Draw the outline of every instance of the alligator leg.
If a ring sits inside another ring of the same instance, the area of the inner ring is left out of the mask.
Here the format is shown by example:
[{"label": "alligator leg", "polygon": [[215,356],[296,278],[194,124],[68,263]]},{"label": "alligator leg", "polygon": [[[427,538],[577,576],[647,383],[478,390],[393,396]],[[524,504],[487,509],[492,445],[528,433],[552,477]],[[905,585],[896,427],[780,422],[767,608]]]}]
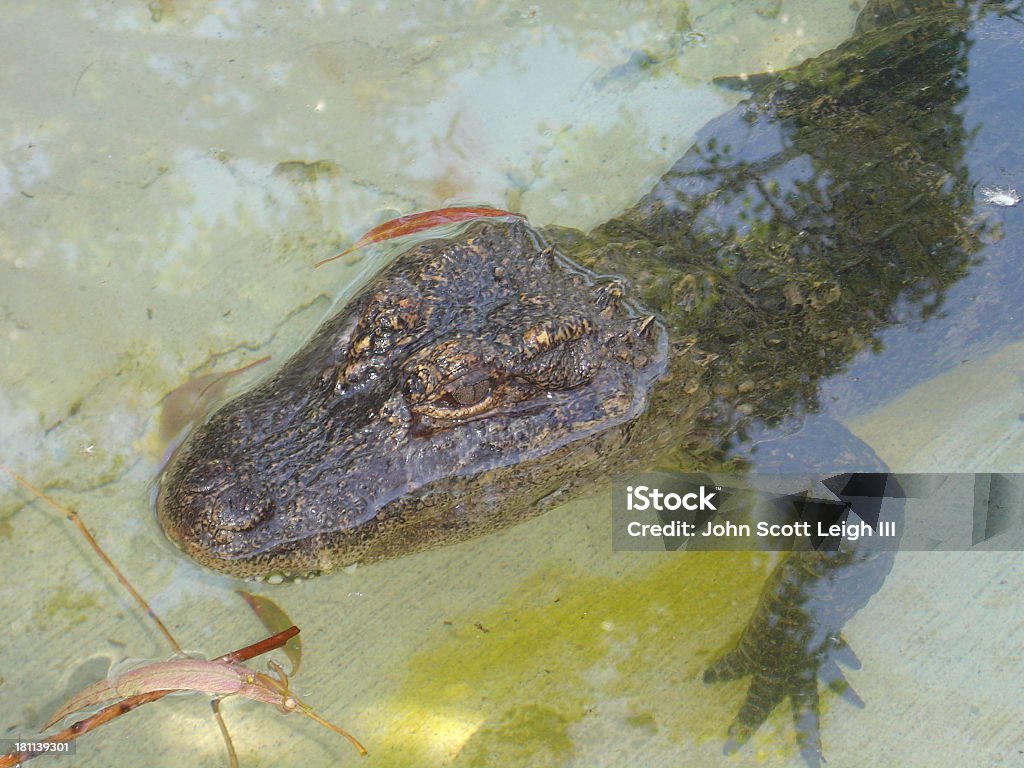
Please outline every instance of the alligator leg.
[{"label": "alligator leg", "polygon": [[751,680],[744,703],[731,725],[725,751],[729,754],[749,739],[782,700],[790,699],[800,752],[808,766],[819,766],[823,760],[819,729],[818,678],[856,703],[863,705],[847,683],[836,661],[857,663],[838,631],[881,585],[892,566],[893,551],[845,551],[833,552],[799,551],[784,559],[771,575],[762,592],[759,603],[735,648],[714,662],[704,673],[705,683],[733,680],[750,675]]}]

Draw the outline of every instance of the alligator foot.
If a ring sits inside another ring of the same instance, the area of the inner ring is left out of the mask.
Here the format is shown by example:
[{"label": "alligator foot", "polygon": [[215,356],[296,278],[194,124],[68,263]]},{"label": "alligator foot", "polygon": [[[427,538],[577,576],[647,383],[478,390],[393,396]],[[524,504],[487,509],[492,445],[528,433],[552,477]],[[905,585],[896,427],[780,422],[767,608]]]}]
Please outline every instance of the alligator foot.
[{"label": "alligator foot", "polygon": [[706,683],[735,680],[750,675],[751,680],[744,703],[730,726],[724,751],[729,755],[747,741],[782,701],[788,698],[791,705],[800,753],[808,766],[821,766],[823,759],[820,731],[818,679],[858,707],[863,707],[863,702],[849,684],[839,666],[840,662],[851,668],[859,668],[859,661],[841,636],[837,624],[822,617],[821,610],[824,594],[811,585],[821,583],[822,572],[834,569],[841,558],[797,555],[787,559],[775,572],[764,589],[761,600],[735,648],[710,665],[703,676]]},{"label": "alligator foot", "polygon": [[820,736],[820,717],[818,683],[819,678],[832,690],[860,708],[865,705],[846,679],[837,662],[841,661],[852,668],[859,668],[859,662],[841,637],[832,635],[827,646],[798,663],[764,667],[760,661],[744,653],[740,645],[712,664],[704,674],[704,683],[725,682],[751,675],[752,679],[743,705],[730,726],[724,752],[730,755],[746,742],[785,698],[790,698],[797,739],[802,757],[808,766],[819,766],[824,761]]}]

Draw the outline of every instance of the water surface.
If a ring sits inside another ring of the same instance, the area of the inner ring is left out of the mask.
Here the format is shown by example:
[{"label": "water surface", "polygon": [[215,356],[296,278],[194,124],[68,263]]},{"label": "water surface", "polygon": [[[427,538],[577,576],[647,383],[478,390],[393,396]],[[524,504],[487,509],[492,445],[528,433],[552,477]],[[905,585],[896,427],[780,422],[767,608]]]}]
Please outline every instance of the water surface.
[{"label": "water surface", "polygon": [[[149,505],[149,487],[161,454],[154,427],[161,398],[192,376],[230,369],[269,354],[280,362],[336,302],[385,261],[386,250],[368,251],[315,272],[309,267],[391,215],[458,202],[484,202],[526,213],[534,222],[590,228],[630,204],[682,153],[698,128],[741,98],[707,84],[716,75],[786,67],[847,37],[856,17],[848,2],[772,3],[310,3],[298,10],[259,2],[9,3],[0,48],[5,146],[0,176],[0,459],[75,507],[186,647],[213,656],[256,640],[264,631],[233,592],[235,582],[199,570],[164,543]],[[697,553],[683,557],[609,552],[606,509],[591,501],[482,540],[270,591],[303,630],[306,654],[295,688],[327,716],[367,742],[377,765],[735,765],[719,754],[726,726],[742,699],[743,685],[708,690],[699,680],[702,669],[740,630],[771,562],[767,556]],[[1018,556],[995,553],[925,553],[901,557],[884,588],[846,630],[866,667],[850,676],[868,708],[826,700],[824,745],[831,764],[997,764],[1017,749],[1019,713],[1001,692],[1019,676],[1024,617],[1011,607],[1023,580]],[[8,629],[0,638],[0,728],[28,734],[72,691],[100,677],[123,658],[166,658],[169,650],[67,523],[7,484],[0,499],[0,595]],[[835,408],[893,467],[918,468],[907,457],[931,450],[930,468],[1020,470],[1020,352],[983,348],[951,380],[931,368],[893,414],[862,402]],[[149,706],[81,740],[76,765],[227,765],[207,704],[196,696]],[[232,700],[224,704],[243,765],[329,765],[358,760],[343,741],[307,721]],[[856,360],[848,375],[887,386],[923,330],[909,320],[885,339],[889,354]],[[798,766],[788,714],[782,708],[742,754],[743,762]],[[1000,217],[1012,237],[1021,208],[979,205],[979,215]],[[983,267],[960,289],[964,306],[986,285]],[[978,185],[1024,185],[986,166]],[[973,437],[984,418],[995,436]]]}]

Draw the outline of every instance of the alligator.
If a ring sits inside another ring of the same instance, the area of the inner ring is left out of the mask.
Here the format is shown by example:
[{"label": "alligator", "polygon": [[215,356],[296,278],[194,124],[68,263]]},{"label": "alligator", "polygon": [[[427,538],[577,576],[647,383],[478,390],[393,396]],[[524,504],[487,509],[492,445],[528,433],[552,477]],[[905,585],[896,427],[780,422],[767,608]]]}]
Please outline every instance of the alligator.
[{"label": "alligator", "polygon": [[[815,416],[818,384],[848,362],[910,305],[927,315],[966,272],[992,225],[974,215],[974,190],[964,156],[970,137],[958,108],[965,95],[969,32],[980,30],[993,56],[1021,56],[1018,41],[993,31],[1012,8],[1003,4],[900,0],[867,3],[852,39],[790,71],[760,79],[753,97],[704,128],[694,145],[635,206],[590,232],[486,218],[406,249],[265,381],[223,405],[189,435],[161,475],[157,500],[158,520],[170,539],[200,564],[237,577],[301,576],[392,557],[494,531],[556,506],[618,472],[661,466],[693,470],[717,467],[872,473],[883,468],[869,449]],[[745,702],[729,730],[729,750],[746,740],[785,698],[791,701],[802,755],[810,765],[821,761],[817,679],[842,683],[835,661],[845,652],[838,631],[883,583],[893,555],[845,544],[839,552],[798,551],[785,558],[764,586],[761,600],[736,648],[710,666],[706,681],[753,677]]]}]

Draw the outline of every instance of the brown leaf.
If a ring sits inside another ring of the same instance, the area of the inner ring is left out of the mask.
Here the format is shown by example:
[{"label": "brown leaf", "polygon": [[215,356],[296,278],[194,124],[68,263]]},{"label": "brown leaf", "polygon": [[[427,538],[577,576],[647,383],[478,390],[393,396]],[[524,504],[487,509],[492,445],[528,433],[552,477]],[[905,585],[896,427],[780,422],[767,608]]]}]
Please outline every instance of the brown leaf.
[{"label": "brown leaf", "polygon": [[[292,619],[275,602],[268,597],[262,595],[250,593],[243,590],[235,590],[244,599],[269,632],[278,633],[293,625]],[[296,675],[301,661],[302,651],[301,640],[297,634],[289,640],[282,649],[291,663],[290,676]]]},{"label": "brown leaf", "polygon": [[404,215],[380,224],[367,232],[351,247],[336,255],[316,263],[315,268],[344,256],[367,245],[413,234],[442,225],[486,217],[512,217],[518,219],[524,219],[523,215],[489,207],[456,206],[447,208]]}]

